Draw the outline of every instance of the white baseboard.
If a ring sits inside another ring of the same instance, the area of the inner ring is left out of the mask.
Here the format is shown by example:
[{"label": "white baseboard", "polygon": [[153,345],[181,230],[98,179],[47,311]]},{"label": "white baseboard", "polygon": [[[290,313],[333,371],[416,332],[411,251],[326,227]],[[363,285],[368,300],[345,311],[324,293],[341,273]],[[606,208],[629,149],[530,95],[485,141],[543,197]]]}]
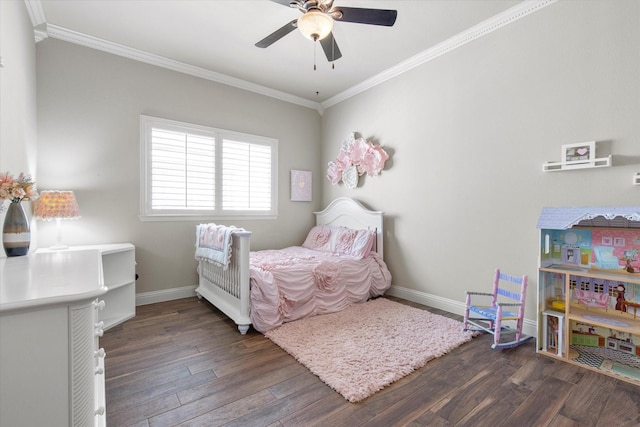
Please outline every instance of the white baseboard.
[{"label": "white baseboard", "polygon": [[[445,311],[462,316],[464,315],[465,303],[414,290],[397,286],[392,286],[386,294]],[[136,294],[136,306],[168,301],[196,296],[195,290],[197,286],[184,286],[186,287],[175,288]],[[535,320],[525,319],[523,326],[523,332],[527,335],[537,337],[537,325]]]},{"label": "white baseboard", "polygon": [[[393,296],[445,311],[462,316],[464,315],[465,303],[410,289],[396,286],[392,286],[387,292],[387,294]],[[523,333],[527,335],[537,337],[537,321],[525,318],[523,324]]]},{"label": "white baseboard", "polygon": [[196,286],[186,286],[184,287],[174,288],[170,289],[140,293],[136,294],[136,306],[138,306],[156,303],[197,296],[195,292]]}]

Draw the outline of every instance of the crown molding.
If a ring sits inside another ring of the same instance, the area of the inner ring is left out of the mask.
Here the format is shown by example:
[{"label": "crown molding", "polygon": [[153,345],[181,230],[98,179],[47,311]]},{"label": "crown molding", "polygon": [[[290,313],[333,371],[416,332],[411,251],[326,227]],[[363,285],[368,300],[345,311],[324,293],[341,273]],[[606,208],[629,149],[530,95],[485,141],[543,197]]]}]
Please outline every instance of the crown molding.
[{"label": "crown molding", "polygon": [[45,24],[41,24],[40,26],[36,27],[34,27],[34,38],[36,43],[38,43],[48,37],[47,29],[47,25]]},{"label": "crown molding", "polygon": [[407,60],[348,89],[321,103],[313,101],[216,72],[101,39],[51,24],[47,24],[42,5],[40,0],[24,0],[25,4],[34,27],[34,35],[37,42],[47,37],[58,39],[145,63],[245,90],[308,108],[317,110],[320,115],[328,108],[447,53],[516,21],[558,1],[559,0],[527,0],[452,37],[412,57]]},{"label": "crown molding", "polygon": [[46,23],[46,19],[42,5],[41,0],[24,0],[24,3],[31,21],[34,28]]},{"label": "crown molding", "polygon": [[101,39],[51,24],[46,24],[46,32],[48,37],[91,48],[130,59],[201,78],[263,95],[316,110],[322,114],[322,109],[319,103],[249,82],[223,74],[143,51]]},{"label": "crown molding", "polygon": [[525,1],[466,30],[402,62],[397,65],[362,82],[321,103],[324,110],[360,93],[398,76],[410,70],[473,41],[558,1],[559,0],[535,0],[533,1]]},{"label": "crown molding", "polygon": [[46,38],[47,38],[46,19],[42,5],[41,0],[24,0],[24,3],[33,27],[34,29],[34,38],[36,43],[41,41]]}]

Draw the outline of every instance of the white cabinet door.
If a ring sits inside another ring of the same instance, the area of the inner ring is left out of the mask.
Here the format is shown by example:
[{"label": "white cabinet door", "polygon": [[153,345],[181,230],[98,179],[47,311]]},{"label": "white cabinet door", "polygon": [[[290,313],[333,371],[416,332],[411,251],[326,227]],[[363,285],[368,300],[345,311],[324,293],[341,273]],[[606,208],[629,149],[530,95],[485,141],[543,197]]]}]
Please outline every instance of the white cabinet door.
[{"label": "white cabinet door", "polygon": [[0,318],[0,426],[70,426],[69,407],[69,366],[68,357],[69,341],[68,314],[67,305],[34,310],[3,313]]},{"label": "white cabinet door", "polygon": [[104,387],[99,365],[105,366],[97,345],[102,326],[97,321],[96,303],[93,299],[71,305],[62,305],[38,309],[5,313],[0,318],[0,422],[0,426],[61,426],[86,427],[95,425],[100,418],[96,415],[104,412],[104,392],[97,385]]}]

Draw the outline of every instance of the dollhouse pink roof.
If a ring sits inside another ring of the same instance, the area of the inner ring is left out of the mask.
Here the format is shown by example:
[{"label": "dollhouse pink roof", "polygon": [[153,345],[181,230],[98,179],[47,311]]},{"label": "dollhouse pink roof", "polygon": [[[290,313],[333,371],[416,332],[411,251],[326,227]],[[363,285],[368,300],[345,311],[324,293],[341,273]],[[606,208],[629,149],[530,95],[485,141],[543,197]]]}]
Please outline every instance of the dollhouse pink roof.
[{"label": "dollhouse pink roof", "polygon": [[539,218],[537,225],[537,229],[568,229],[575,225],[591,227],[609,227],[640,228],[640,206],[634,206],[632,207],[544,207]]}]

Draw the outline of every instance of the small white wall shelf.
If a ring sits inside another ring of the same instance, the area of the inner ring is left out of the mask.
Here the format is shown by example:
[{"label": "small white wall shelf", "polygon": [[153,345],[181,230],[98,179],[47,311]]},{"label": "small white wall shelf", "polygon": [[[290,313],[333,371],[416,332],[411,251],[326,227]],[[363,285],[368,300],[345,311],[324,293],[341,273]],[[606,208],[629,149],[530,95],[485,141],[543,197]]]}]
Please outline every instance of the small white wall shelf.
[{"label": "small white wall shelf", "polygon": [[638,173],[636,173],[633,177],[633,184],[636,185],[640,185],[640,172]]},{"label": "small white wall shelf", "polygon": [[559,171],[581,169],[591,168],[608,167],[612,167],[612,157],[610,154],[608,157],[600,158],[596,158],[592,160],[586,161],[553,162],[548,162],[543,165],[543,171],[546,172]]}]

